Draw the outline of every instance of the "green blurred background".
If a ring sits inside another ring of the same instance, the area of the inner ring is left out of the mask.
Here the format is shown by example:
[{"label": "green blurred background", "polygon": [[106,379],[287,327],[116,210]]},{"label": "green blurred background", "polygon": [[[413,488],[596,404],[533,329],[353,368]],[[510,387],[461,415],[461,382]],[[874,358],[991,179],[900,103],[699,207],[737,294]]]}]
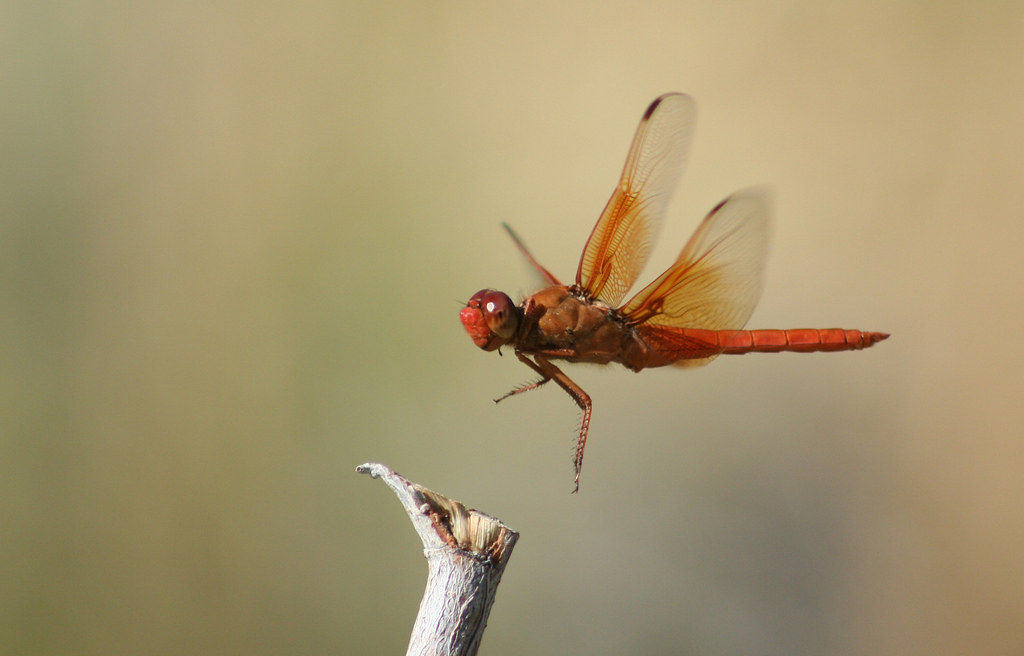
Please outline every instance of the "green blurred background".
[{"label": "green blurred background", "polygon": [[[411,479],[499,517],[521,533],[482,644],[487,654],[1018,654],[1024,651],[1024,348],[1019,332],[1024,320],[1024,5],[1018,2],[500,3],[6,3],[0,6],[0,432],[0,649],[11,654],[273,654],[402,653],[427,572],[418,540],[389,490],[352,470],[365,460],[383,461]],[[508,220],[555,275],[571,278],[583,243],[615,182],[637,121],[650,100],[667,90],[691,93],[701,111],[689,168],[644,281],[668,265],[709,207],[750,183],[772,185],[776,215],[766,291],[750,327],[842,327],[890,331],[893,339],[863,353],[728,357],[697,371],[570,367],[570,374],[594,397],[595,411],[580,495],[569,495],[577,410],[562,392],[549,388],[496,406],[490,400],[532,377],[523,365],[474,348],[456,319],[460,304],[483,286],[528,294],[536,279],[499,227]]]}]

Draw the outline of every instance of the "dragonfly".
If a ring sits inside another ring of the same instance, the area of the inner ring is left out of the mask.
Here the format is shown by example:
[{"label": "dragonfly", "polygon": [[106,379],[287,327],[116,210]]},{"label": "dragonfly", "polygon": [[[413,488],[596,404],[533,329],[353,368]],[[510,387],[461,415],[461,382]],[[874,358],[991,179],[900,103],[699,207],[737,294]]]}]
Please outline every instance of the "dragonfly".
[{"label": "dragonfly", "polygon": [[695,102],[686,94],[668,93],[654,100],[644,113],[634,137],[620,179],[584,246],[573,284],[564,284],[535,259],[517,234],[504,224],[515,245],[548,285],[516,305],[506,293],[491,289],[478,290],[460,311],[460,321],[476,346],[488,352],[509,346],[517,358],[541,378],[510,391],[495,402],[556,382],[578,405],[582,413],[574,456],[574,494],[577,490],[592,413],[592,399],[553,362],[606,364],[616,362],[635,372],[660,366],[703,367],[719,355],[758,352],[826,352],[864,349],[889,337],[887,333],[842,329],[743,329],[762,293],[770,220],[767,196],[763,190],[749,189],[733,194],[711,209],[670,268],[623,303],[646,263],[683,169],[692,135],[695,113]]}]

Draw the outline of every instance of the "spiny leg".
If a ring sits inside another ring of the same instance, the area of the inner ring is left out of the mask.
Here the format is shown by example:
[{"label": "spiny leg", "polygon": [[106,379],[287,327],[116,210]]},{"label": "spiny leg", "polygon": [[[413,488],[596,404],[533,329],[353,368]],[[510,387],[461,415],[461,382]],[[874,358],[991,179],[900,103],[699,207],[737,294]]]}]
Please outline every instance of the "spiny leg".
[{"label": "spiny leg", "polygon": [[[538,365],[531,360],[522,352],[517,349],[515,352],[517,358],[541,376],[541,379],[533,383],[523,385],[512,390],[499,398],[494,400],[497,403],[512,396],[538,388],[551,380],[553,376],[550,371]],[[563,375],[562,372],[545,360],[551,370]],[[554,353],[560,354],[570,354],[569,350],[563,351],[554,351]]]},{"label": "spiny leg", "polygon": [[540,387],[549,381],[551,379],[546,377],[535,382],[523,385],[512,390],[494,400],[495,404],[514,395],[529,391]]},{"label": "spiny leg", "polygon": [[544,370],[539,367],[531,360],[518,350],[516,350],[515,354],[517,358],[541,376],[541,379],[535,382],[523,385],[512,390],[500,397],[494,400],[497,403],[512,396],[538,388],[550,381],[552,377]]},{"label": "spiny leg", "polygon": [[591,415],[592,404],[590,396],[560,370],[542,355],[534,354],[533,362],[524,354],[517,351],[516,355],[525,364],[542,376],[543,380],[527,388],[532,389],[550,380],[554,380],[576,403],[580,407],[582,414],[580,430],[574,457],[575,476],[573,494],[578,492],[580,475]]}]

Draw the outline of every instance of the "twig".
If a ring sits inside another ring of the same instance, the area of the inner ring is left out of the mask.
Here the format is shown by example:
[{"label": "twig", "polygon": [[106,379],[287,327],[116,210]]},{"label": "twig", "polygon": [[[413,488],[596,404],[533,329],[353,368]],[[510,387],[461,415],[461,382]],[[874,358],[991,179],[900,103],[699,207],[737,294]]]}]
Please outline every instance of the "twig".
[{"label": "twig", "polygon": [[499,582],[519,535],[495,518],[472,509],[407,480],[383,464],[367,463],[357,467],[356,471],[381,479],[395,492],[423,543],[428,566],[428,579],[406,655],[471,656],[477,653]]}]

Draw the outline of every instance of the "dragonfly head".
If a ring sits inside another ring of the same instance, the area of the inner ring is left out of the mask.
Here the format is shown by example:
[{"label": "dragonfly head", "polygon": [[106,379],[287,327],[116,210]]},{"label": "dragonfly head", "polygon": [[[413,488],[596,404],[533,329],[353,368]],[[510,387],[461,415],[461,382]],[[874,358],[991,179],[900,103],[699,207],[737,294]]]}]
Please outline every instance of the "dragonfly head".
[{"label": "dragonfly head", "polygon": [[467,304],[460,312],[460,318],[467,332],[477,346],[487,351],[492,351],[509,342],[515,334],[521,320],[521,311],[505,293],[485,288],[473,295]]}]

